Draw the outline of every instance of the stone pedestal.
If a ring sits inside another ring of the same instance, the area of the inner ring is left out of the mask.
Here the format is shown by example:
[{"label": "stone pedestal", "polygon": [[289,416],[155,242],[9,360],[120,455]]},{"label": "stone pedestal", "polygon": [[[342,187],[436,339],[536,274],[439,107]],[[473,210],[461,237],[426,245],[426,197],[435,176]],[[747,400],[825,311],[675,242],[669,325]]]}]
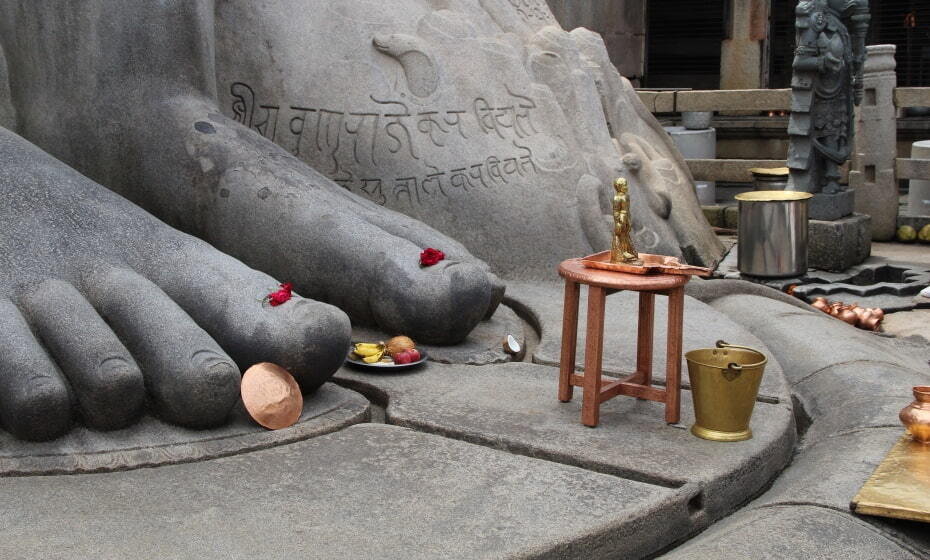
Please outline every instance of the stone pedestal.
[{"label": "stone pedestal", "polygon": [[[909,187],[907,213],[911,216],[930,216],[930,181],[913,179],[909,181]],[[916,141],[912,145],[911,157],[919,159],[930,159],[930,140]]]},{"label": "stone pedestal", "polygon": [[854,190],[851,189],[831,194],[820,192],[815,194],[808,204],[809,216],[810,220],[821,220],[826,221],[835,220],[851,215],[854,209],[855,199],[855,195]]},{"label": "stone pedestal", "polygon": [[836,220],[828,221],[810,219],[809,224],[808,267],[834,272],[840,272],[862,262],[869,257],[871,250],[871,217],[856,213]]},{"label": "stone pedestal", "polygon": [[863,100],[857,112],[853,156],[850,167],[849,184],[857,190],[855,211],[872,217],[872,237],[877,240],[889,240],[894,237],[898,212],[898,186],[895,174],[897,123],[893,96],[896,83],[894,45],[873,45],[867,47],[867,55],[863,72]]}]

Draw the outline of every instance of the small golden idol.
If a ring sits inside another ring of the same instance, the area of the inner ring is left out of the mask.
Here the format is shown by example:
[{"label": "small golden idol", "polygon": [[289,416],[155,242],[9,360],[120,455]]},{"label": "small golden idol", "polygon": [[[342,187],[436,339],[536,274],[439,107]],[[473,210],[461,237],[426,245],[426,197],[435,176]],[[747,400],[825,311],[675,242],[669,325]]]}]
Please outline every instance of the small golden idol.
[{"label": "small golden idol", "polygon": [[630,202],[628,194],[628,184],[626,178],[619,178],[614,181],[615,195],[613,199],[614,232],[611,250],[611,263],[618,264],[622,263],[636,266],[640,266],[644,263],[639,257],[631,239],[632,223],[630,212]]}]

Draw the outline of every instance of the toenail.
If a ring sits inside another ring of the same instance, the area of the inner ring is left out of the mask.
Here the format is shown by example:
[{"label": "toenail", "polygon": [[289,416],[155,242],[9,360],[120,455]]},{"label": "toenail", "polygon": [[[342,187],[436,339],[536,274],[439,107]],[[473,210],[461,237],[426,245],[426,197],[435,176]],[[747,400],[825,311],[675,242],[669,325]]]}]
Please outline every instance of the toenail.
[{"label": "toenail", "polygon": [[191,357],[191,363],[195,369],[199,369],[203,368],[211,370],[211,371],[218,366],[225,368],[231,367],[231,365],[228,359],[211,350],[201,350],[194,353]]},{"label": "toenail", "polygon": [[202,133],[209,134],[215,134],[216,131],[213,125],[207,122],[203,121],[197,121],[194,126],[196,130]]},{"label": "toenail", "polygon": [[98,371],[103,372],[107,372],[122,371],[130,367],[129,363],[125,358],[118,356],[112,356],[104,359],[98,366]]}]

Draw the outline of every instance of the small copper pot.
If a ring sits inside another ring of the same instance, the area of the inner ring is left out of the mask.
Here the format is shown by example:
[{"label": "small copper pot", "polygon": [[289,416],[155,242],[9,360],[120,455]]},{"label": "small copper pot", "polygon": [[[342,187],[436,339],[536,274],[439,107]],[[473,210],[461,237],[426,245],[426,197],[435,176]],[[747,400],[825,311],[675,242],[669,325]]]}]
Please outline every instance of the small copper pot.
[{"label": "small copper pot", "polygon": [[842,308],[838,314],[838,318],[851,325],[855,326],[858,320],[859,316],[852,310],[847,308]]},{"label": "small copper pot", "polygon": [[830,304],[824,297],[818,297],[810,304],[815,308],[823,312],[829,312]]},{"label": "small copper pot", "polygon": [[916,400],[904,408],[899,414],[899,418],[913,438],[915,440],[926,444],[930,444],[930,386],[915,386],[912,391]]},{"label": "small copper pot", "polygon": [[877,317],[872,309],[867,309],[860,315],[860,319],[858,326],[863,329],[870,330],[876,330],[881,319]]}]

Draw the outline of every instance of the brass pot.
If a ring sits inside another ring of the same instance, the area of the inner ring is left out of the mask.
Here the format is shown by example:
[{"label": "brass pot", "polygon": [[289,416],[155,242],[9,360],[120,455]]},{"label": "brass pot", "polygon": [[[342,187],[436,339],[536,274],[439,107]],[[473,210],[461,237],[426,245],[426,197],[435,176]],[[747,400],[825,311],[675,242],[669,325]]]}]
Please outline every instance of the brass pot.
[{"label": "brass pot", "polygon": [[899,414],[899,418],[913,438],[915,440],[926,444],[930,443],[930,386],[915,386],[912,391],[916,400],[904,408]]},{"label": "brass pot", "polygon": [[761,352],[747,347],[732,345],[718,340],[716,348],[689,351],[684,355],[687,361],[696,421],[690,430],[695,436],[712,441],[741,441],[753,437],[749,424],[767,359]]}]

